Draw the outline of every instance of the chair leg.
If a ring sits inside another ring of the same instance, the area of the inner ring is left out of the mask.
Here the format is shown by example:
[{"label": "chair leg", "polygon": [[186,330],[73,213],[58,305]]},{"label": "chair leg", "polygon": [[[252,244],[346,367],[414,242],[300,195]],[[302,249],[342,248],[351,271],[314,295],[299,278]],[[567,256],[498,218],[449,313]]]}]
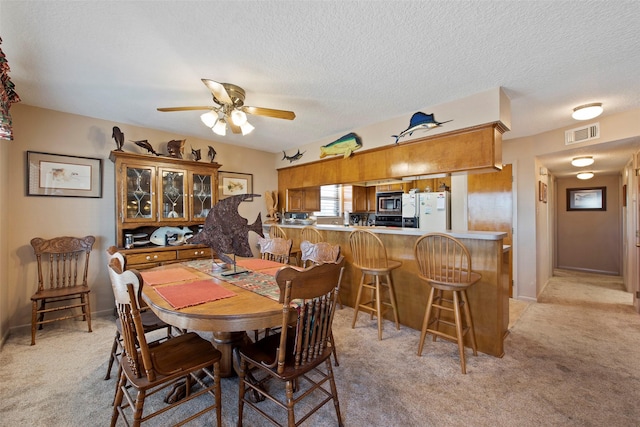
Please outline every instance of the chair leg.
[{"label": "chair leg", "polygon": [[245,373],[248,367],[246,361],[242,359],[240,362],[240,368],[238,373],[239,381],[238,411],[238,416],[237,427],[242,427],[243,423],[243,417],[244,397],[246,393],[245,384]]},{"label": "chair leg", "polygon": [[466,290],[461,291],[461,295],[463,303],[464,312],[468,329],[468,333],[470,334],[470,339],[474,356],[477,356],[477,343],[476,343],[474,327],[473,322],[470,311]]},{"label": "chair leg", "polygon": [[82,304],[86,303],[86,305],[82,305],[83,309],[88,326],[88,332],[92,332],[91,318],[90,299],[88,294],[84,294],[82,298]]},{"label": "chair leg", "polygon": [[35,345],[35,338],[37,322],[37,302],[33,300],[32,305],[32,316],[31,337],[31,345]]},{"label": "chair leg", "polygon": [[464,349],[464,341],[462,327],[462,322],[460,310],[459,291],[453,291],[453,303],[455,323],[457,341],[460,357],[460,362],[462,373],[466,375],[466,367]]},{"label": "chair leg", "polygon": [[339,427],[343,427],[343,422],[341,416],[338,397],[336,383],[335,385],[335,380],[331,366],[331,362],[328,358],[326,361],[327,370],[329,377],[330,386],[333,397],[333,401],[336,412]]},{"label": "chair leg", "polygon": [[288,427],[296,427],[294,408],[295,401],[293,397],[294,389],[294,383],[293,385],[294,380],[286,381],[285,390],[286,399],[288,418]]},{"label": "chair leg", "polygon": [[[378,331],[378,339],[382,341],[382,332],[383,328],[382,317],[382,307],[380,291],[380,276],[376,274],[375,279],[375,297],[376,311]],[[373,311],[372,314],[373,316]]]},{"label": "chair leg", "polygon": [[[441,309],[437,306],[443,304],[443,291],[439,289],[438,289],[433,300],[436,305],[434,313],[434,325],[435,329],[439,328],[441,313]],[[436,342],[437,338],[437,334],[433,334],[432,341]]]},{"label": "chair leg", "polygon": [[116,392],[113,403],[113,408],[111,422],[110,426],[115,427],[116,425],[119,414],[119,408],[122,403],[124,395],[124,390],[123,390],[126,385],[127,380],[125,374],[121,372],[117,382]]},{"label": "chair leg", "polygon": [[352,329],[356,327],[355,326],[357,319],[362,292],[365,278],[365,274],[363,273],[362,273],[354,307],[354,316],[352,322]]},{"label": "chair leg", "polygon": [[397,303],[395,296],[395,290],[394,288],[392,278],[390,273],[386,276],[388,287],[390,300],[392,307],[397,330],[401,329],[400,328],[398,312]]},{"label": "chair leg", "polygon": [[329,337],[332,348],[332,351],[335,363],[335,366],[339,366],[339,363],[337,354],[337,350],[335,345],[333,333],[331,333],[330,337]]},{"label": "chair leg", "polygon": [[104,378],[104,380],[109,380],[111,371],[114,361],[116,358],[116,353],[119,346],[119,344],[120,334],[118,330],[116,330],[116,334],[112,346],[110,355],[106,374]]},{"label": "chair leg", "polygon": [[435,288],[431,288],[427,304],[422,326],[420,338],[418,351],[417,356],[421,356],[427,331],[430,316],[432,308],[433,299],[434,299]]}]

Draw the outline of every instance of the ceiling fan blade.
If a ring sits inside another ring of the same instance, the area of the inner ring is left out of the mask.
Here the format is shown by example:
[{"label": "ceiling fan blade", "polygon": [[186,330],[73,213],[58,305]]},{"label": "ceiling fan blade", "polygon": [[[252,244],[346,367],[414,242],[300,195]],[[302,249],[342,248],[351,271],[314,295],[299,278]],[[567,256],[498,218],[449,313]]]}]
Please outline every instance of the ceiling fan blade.
[{"label": "ceiling fan blade", "polygon": [[227,116],[227,120],[226,121],[229,126],[231,130],[234,134],[237,134],[241,133],[241,129],[240,127],[235,125],[229,116]]},{"label": "ceiling fan blade", "polygon": [[283,119],[292,120],[296,117],[294,112],[290,111],[273,109],[259,107],[243,106],[241,109],[248,114],[264,116],[275,118]]},{"label": "ceiling fan blade", "polygon": [[184,107],[171,107],[157,108],[158,111],[165,112],[181,111],[198,110],[218,110],[214,107],[210,106],[188,106]]},{"label": "ceiling fan blade", "polygon": [[216,99],[226,104],[234,104],[226,89],[222,84],[209,79],[201,79],[204,84],[208,87]]}]

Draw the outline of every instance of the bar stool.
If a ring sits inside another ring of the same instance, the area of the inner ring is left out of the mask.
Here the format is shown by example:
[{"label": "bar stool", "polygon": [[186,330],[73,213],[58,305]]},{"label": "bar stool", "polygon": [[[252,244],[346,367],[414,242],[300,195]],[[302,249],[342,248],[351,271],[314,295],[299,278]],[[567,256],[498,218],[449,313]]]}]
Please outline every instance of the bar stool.
[{"label": "bar stool", "polygon": [[[354,316],[351,328],[355,327],[359,310],[371,312],[371,319],[376,314],[378,326],[378,339],[382,341],[382,330],[383,306],[391,307],[393,311],[396,327],[399,331],[399,322],[397,306],[391,272],[403,264],[399,261],[387,259],[385,246],[379,238],[373,232],[366,230],[355,230],[349,236],[349,240],[353,258],[353,265],[362,270],[361,278],[356,299]],[[387,287],[390,303],[381,299],[381,287]],[[369,301],[362,302],[364,288],[371,290],[371,297]],[[367,280],[367,276],[372,276],[371,282]]]},{"label": "bar stool", "polygon": [[[425,339],[427,333],[432,333],[434,342],[438,336],[458,344],[462,374],[466,374],[466,367],[464,351],[464,336],[468,334],[474,357],[478,355],[474,329],[466,290],[481,279],[481,274],[472,271],[471,258],[468,250],[462,242],[448,235],[440,233],[430,233],[419,237],[414,246],[414,253],[419,269],[419,278],[429,284],[431,288],[424,316],[417,355],[421,356]],[[441,318],[441,310],[453,313],[453,320]],[[455,334],[440,330],[440,325],[446,325],[449,331],[454,328]],[[452,292],[451,299],[444,298],[444,292]],[[434,318],[430,319],[432,310],[434,310]]]}]

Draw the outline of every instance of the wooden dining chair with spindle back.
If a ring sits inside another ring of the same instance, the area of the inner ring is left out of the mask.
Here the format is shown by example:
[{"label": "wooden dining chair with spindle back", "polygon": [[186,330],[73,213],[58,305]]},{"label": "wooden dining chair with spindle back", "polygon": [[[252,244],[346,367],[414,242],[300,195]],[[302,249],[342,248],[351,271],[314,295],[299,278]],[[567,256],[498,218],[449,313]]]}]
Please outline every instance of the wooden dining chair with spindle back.
[{"label": "wooden dining chair with spindle back", "polygon": [[90,300],[90,290],[87,280],[90,254],[95,240],[95,236],[86,236],[81,238],[65,236],[48,239],[34,238],[30,242],[36,256],[38,285],[37,292],[31,296],[32,306],[31,339],[31,345],[35,345],[36,329],[42,329],[43,325],[53,322],[80,317],[87,322],[88,332],[92,332]]},{"label": "wooden dining chair with spindle back", "polygon": [[260,247],[261,258],[264,259],[282,263],[284,264],[288,264],[290,259],[290,253],[292,244],[292,240],[279,237],[269,238],[258,237],[258,244]]},{"label": "wooden dining chair with spindle back", "polygon": [[304,226],[301,232],[301,241],[307,241],[311,243],[317,243],[325,241],[323,236],[320,230],[313,226]]},{"label": "wooden dining chair with spindle back", "polygon": [[[285,240],[290,240],[285,230],[280,226],[276,224],[271,224],[268,232],[269,238],[281,238]],[[293,257],[294,262],[295,260],[295,265],[298,265],[299,261],[299,255],[300,249],[297,247],[293,247],[293,240],[292,242],[292,246],[289,250],[289,260],[286,262],[289,263]]]}]

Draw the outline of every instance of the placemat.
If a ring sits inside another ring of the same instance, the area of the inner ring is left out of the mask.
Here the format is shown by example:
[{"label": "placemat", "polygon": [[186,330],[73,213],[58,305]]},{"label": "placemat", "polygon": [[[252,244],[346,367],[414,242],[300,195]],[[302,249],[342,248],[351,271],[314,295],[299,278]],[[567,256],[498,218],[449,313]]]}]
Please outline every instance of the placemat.
[{"label": "placemat", "polygon": [[197,279],[197,275],[181,267],[175,267],[162,270],[146,271],[141,271],[140,273],[143,278],[145,283],[152,286],[160,284]]},{"label": "placemat", "polygon": [[176,309],[180,309],[221,299],[235,296],[235,293],[215,283],[211,280],[202,280],[181,284],[171,285],[154,288],[156,292],[172,306]]},{"label": "placemat", "polygon": [[245,268],[249,270],[256,271],[267,269],[279,268],[283,266],[283,264],[274,261],[261,259],[262,258],[248,258],[242,259],[237,260],[237,265]]}]

